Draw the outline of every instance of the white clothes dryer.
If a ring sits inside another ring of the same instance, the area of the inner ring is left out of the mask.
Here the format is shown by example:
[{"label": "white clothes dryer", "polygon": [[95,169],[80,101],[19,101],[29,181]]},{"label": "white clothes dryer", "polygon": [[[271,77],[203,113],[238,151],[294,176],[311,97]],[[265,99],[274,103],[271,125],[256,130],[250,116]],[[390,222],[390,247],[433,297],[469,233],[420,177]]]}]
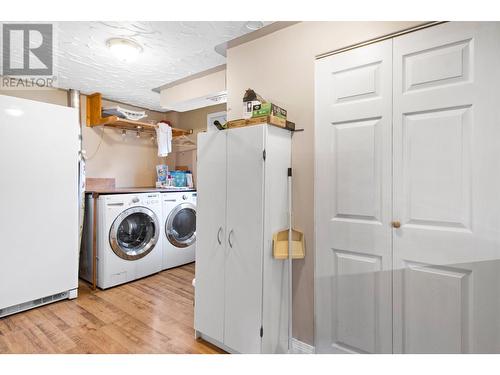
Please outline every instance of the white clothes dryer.
[{"label": "white clothes dryer", "polygon": [[184,191],[180,192],[163,192],[161,196],[163,212],[163,218],[162,222],[163,226],[163,254],[162,269],[168,269],[190,263],[195,261],[196,237],[196,203],[197,195],[196,191]]}]

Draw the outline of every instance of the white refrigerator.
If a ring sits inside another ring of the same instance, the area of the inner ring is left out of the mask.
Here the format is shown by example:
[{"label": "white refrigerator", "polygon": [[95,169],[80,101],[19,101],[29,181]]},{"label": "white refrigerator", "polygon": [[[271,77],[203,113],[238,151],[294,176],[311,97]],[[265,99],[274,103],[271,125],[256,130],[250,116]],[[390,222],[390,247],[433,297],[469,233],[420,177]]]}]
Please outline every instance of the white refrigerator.
[{"label": "white refrigerator", "polygon": [[78,285],[79,219],[78,188],[79,122],[78,109],[0,95],[0,236],[2,240],[0,244],[0,317],[66,298],[76,298]]}]

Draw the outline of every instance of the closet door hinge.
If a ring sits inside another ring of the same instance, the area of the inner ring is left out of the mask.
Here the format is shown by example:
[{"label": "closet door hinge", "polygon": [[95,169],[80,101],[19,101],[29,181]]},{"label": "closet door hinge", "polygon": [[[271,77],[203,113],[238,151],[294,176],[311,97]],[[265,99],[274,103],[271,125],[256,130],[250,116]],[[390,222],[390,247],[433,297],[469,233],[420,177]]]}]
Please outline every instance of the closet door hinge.
[{"label": "closet door hinge", "polygon": [[265,162],[266,158],[266,151],[264,148],[263,153],[263,159]]},{"label": "closet door hinge", "polygon": [[263,328],[261,325],[260,330],[260,336],[262,339],[263,335]]}]

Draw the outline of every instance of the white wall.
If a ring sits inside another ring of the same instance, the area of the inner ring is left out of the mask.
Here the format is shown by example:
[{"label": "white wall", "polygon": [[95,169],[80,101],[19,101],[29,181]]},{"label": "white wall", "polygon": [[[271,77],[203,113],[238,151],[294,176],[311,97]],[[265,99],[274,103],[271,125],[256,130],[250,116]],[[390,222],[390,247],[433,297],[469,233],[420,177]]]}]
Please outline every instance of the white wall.
[{"label": "white wall", "polygon": [[422,22],[302,22],[257,39],[228,49],[227,56],[228,119],[237,119],[242,117],[242,98],[246,88],[252,88],[264,97],[287,109],[289,120],[296,122],[296,127],[306,129],[301,133],[297,133],[293,136],[292,155],[294,190],[293,202],[294,208],[294,226],[305,232],[306,246],[306,259],[294,261],[294,337],[313,345],[314,319],[314,242],[314,196],[314,63],[316,55],[415,26]]},{"label": "white wall", "polygon": [[[155,186],[156,176],[156,165],[161,163],[161,159],[157,155],[157,144],[151,140],[151,135],[143,134],[138,139],[134,132],[128,132],[126,136],[122,137],[121,131],[110,128],[104,128],[104,134],[101,126],[92,128],[85,126],[86,110],[86,97],[81,95],[83,131],[83,149],[87,152],[86,173],[87,177],[116,178],[116,187],[148,187]],[[148,116],[145,121],[158,121],[165,118],[165,113],[147,111]],[[103,107],[114,104],[103,99]],[[126,104],[125,107],[134,110],[143,110]]]},{"label": "white wall", "polygon": [[[188,136],[195,144],[197,141],[197,134],[206,130],[207,124],[207,115],[211,113],[226,111],[226,105],[225,103],[184,112],[176,112],[174,111],[165,113],[165,118],[171,122],[172,126],[183,129],[193,129],[193,134]],[[165,160],[170,169],[175,166],[187,166],[191,169],[195,183],[196,183],[197,172],[196,167],[196,150],[180,152],[170,154]]]}]

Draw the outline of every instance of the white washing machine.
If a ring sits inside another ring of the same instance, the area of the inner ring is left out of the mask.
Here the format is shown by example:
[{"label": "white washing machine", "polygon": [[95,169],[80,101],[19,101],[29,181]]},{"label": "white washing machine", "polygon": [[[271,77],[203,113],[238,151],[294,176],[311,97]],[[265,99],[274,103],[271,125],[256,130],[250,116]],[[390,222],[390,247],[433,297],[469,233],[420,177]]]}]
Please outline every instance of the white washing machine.
[{"label": "white washing machine", "polygon": [[190,263],[195,261],[196,235],[196,205],[197,195],[196,191],[185,191],[181,192],[167,192],[161,193],[163,213],[163,218],[162,222],[163,226],[163,257],[162,268],[167,269]]},{"label": "white washing machine", "polygon": [[[148,193],[128,194],[99,195],[97,205],[98,212],[97,219],[97,287],[104,289],[144,277],[161,271],[162,261],[162,236],[161,231],[162,205],[160,193]],[[93,198],[87,194],[86,203],[85,238],[86,244],[81,254],[80,265],[80,277],[90,282],[92,278],[92,258]]]}]

